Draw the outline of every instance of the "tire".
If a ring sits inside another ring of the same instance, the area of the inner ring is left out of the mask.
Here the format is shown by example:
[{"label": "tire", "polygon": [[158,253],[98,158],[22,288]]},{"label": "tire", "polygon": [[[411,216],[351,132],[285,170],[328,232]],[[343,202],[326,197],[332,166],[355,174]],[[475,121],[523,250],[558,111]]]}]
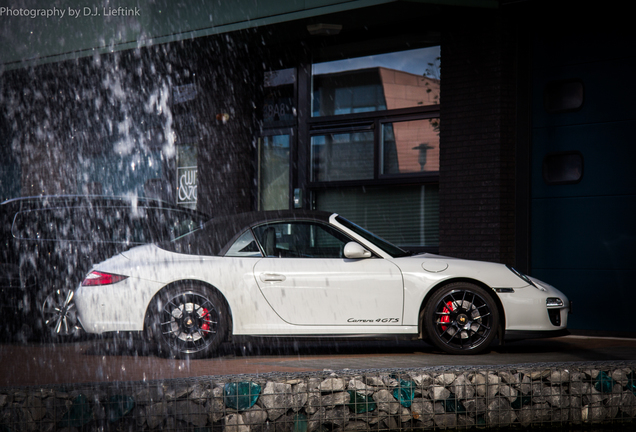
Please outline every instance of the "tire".
[{"label": "tire", "polygon": [[474,284],[463,282],[456,282],[443,287],[433,294],[426,307],[422,324],[430,342],[443,351],[450,354],[477,354],[487,349],[497,333],[499,322],[499,315],[497,305],[489,293],[484,289]]},{"label": "tire", "polygon": [[44,300],[40,303],[39,310],[42,317],[42,336],[45,341],[58,342],[63,342],[70,341],[77,338],[81,335],[82,331],[78,321],[76,308],[73,299],[73,291],[67,288],[60,288],[47,295]]},{"label": "tire", "polygon": [[191,283],[183,283],[166,289],[158,294],[151,306],[147,316],[147,329],[158,345],[160,353],[173,358],[203,358],[211,356],[226,338],[228,323],[228,314],[223,297],[217,291],[204,286]]}]

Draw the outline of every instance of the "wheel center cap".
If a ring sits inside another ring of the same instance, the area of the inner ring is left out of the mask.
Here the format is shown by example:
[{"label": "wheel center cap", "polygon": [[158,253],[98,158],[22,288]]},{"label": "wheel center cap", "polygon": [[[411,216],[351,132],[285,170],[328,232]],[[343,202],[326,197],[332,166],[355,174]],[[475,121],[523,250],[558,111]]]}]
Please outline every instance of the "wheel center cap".
[{"label": "wheel center cap", "polygon": [[466,315],[462,314],[460,314],[457,318],[457,320],[460,325],[464,325],[468,322],[468,318]]},{"label": "wheel center cap", "polygon": [[188,317],[185,321],[185,325],[188,327],[192,327],[194,322],[193,321],[191,317]]}]

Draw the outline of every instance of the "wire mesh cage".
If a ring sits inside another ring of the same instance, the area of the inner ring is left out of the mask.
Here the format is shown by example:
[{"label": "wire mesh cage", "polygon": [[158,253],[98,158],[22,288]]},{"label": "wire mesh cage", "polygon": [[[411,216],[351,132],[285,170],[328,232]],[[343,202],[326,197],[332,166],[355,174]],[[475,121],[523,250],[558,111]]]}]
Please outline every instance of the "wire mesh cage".
[{"label": "wire mesh cage", "polygon": [[315,373],[217,376],[147,382],[103,383],[64,386],[0,388],[0,431],[143,431],[306,432],[467,429],[616,424],[636,426],[636,363],[624,362],[590,363],[529,364],[483,367],[441,367],[414,369],[350,370]]}]

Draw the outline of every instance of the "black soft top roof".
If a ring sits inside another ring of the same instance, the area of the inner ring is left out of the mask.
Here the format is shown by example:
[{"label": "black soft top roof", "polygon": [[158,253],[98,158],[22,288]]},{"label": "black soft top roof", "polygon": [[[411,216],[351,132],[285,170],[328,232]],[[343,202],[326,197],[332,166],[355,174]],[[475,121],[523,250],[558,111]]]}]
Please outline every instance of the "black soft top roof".
[{"label": "black soft top roof", "polygon": [[250,227],[279,220],[309,220],[327,223],[332,213],[320,211],[298,210],[283,210],[279,211],[268,211],[252,212],[226,216],[216,217],[207,222],[202,228],[173,241],[159,244],[160,248],[173,252],[192,255],[218,256],[223,254],[236,238]]}]

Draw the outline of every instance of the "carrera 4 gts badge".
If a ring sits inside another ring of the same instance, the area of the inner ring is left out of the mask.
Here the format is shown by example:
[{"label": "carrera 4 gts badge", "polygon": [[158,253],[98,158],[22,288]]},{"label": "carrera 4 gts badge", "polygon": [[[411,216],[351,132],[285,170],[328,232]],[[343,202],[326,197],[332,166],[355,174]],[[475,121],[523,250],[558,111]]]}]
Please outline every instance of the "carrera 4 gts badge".
[{"label": "carrera 4 gts badge", "polygon": [[366,319],[362,319],[350,318],[346,321],[349,323],[398,323],[400,319],[396,318],[388,318]]}]

